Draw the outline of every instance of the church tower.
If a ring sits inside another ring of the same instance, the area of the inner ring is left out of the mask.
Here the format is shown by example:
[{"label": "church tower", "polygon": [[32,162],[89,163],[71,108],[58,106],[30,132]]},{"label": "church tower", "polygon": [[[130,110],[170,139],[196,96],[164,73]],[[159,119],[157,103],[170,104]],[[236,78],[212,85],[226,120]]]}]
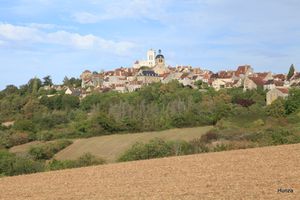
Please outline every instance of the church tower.
[{"label": "church tower", "polygon": [[155,72],[156,73],[160,75],[163,74],[168,73],[170,71],[167,67],[165,62],[165,58],[162,54],[160,49],[158,52],[158,54],[155,58],[155,67],[153,69]]},{"label": "church tower", "polygon": [[155,64],[155,60],[156,54],[155,50],[150,49],[150,50],[147,51],[147,60],[149,67],[153,67]]},{"label": "church tower", "polygon": [[155,65],[161,67],[165,67],[165,59],[163,55],[161,53],[161,49],[160,51],[159,49],[158,54],[155,58]]}]

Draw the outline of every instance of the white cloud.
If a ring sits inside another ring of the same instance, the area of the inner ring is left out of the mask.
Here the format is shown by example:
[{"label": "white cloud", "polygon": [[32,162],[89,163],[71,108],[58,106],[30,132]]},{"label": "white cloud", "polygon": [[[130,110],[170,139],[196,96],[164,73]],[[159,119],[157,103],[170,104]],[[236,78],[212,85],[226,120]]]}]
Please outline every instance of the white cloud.
[{"label": "white cloud", "polygon": [[156,20],[159,20],[165,13],[166,6],[172,1],[168,0],[151,0],[153,1],[145,0],[134,0],[128,1],[124,0],[116,1],[98,1],[90,0],[89,3],[93,4],[93,10],[97,11],[87,11],[77,12],[72,16],[77,22],[85,24],[86,23],[95,23],[99,22],[103,20],[117,19],[128,18],[136,18],[140,19],[144,18]]},{"label": "white cloud", "polygon": [[86,12],[79,12],[74,14],[74,19],[78,22],[84,24],[95,23],[99,21],[100,21],[100,16],[98,16],[94,14]]},{"label": "white cloud", "polygon": [[73,29],[73,30],[77,28],[70,26],[63,26],[54,24],[40,23],[25,23],[21,25],[23,25],[31,28],[40,29],[50,30],[53,29],[66,29],[70,30]]},{"label": "white cloud", "polygon": [[119,42],[108,40],[102,38],[91,34],[85,35],[81,35],[81,34],[64,31],[46,32],[40,29],[31,27],[21,26],[17,26],[10,24],[5,24],[1,23],[0,26],[0,39],[5,40],[8,42],[34,43],[45,44],[53,44],[66,46],[78,49],[87,50],[100,50],[112,52],[119,54],[125,54],[129,50],[134,47],[134,43],[123,41]]}]

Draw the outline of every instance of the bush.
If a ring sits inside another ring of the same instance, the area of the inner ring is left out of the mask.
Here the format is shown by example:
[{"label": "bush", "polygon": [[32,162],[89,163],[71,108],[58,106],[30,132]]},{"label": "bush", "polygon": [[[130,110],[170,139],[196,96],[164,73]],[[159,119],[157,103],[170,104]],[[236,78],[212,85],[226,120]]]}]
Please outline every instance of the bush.
[{"label": "bush", "polygon": [[255,121],[254,120],[253,125],[256,127],[264,126],[265,124],[265,122],[261,119],[259,119]]},{"label": "bush", "polygon": [[49,141],[53,139],[54,139],[54,135],[52,131],[44,130],[46,131],[41,131],[36,133],[36,139],[40,141]]},{"label": "bush", "polygon": [[15,175],[28,174],[33,173],[40,172],[44,171],[44,164],[41,162],[35,161],[31,159],[23,157],[16,157],[13,164],[13,173],[9,175]]},{"label": "bush", "polygon": [[58,152],[63,149],[72,144],[72,142],[68,140],[59,140],[59,141],[38,145],[30,148],[29,153],[34,159],[39,160],[46,160],[50,159]]},{"label": "bush", "polygon": [[33,132],[35,131],[35,127],[32,121],[30,120],[18,120],[14,123],[13,127],[15,130],[24,131],[28,131]]},{"label": "bush", "polygon": [[214,148],[213,146],[213,151],[215,152],[226,151],[231,149],[230,145],[229,145],[222,143],[221,144],[217,144]]},{"label": "bush", "polygon": [[95,156],[89,153],[86,153],[84,154],[76,160],[66,160],[62,161],[53,159],[48,165],[48,169],[51,170],[58,170],[71,168],[75,168],[89,166],[105,164],[106,163],[104,159],[100,158],[98,158]]},{"label": "bush", "polygon": [[281,129],[268,129],[261,132],[254,133],[250,134],[249,134],[244,138],[249,140],[257,143],[261,146],[272,145],[291,144],[296,143],[300,143],[300,136],[294,133],[287,130]]},{"label": "bush", "polygon": [[76,166],[76,161],[70,160],[62,160],[64,161],[53,159],[55,160],[50,161],[47,167],[47,169],[51,171],[56,170],[66,169],[71,168],[75,168]]},{"label": "bush", "polygon": [[180,141],[171,141],[165,142],[164,140],[157,138],[151,140],[146,144],[142,143],[137,143],[132,146],[132,147],[119,157],[118,161],[128,161],[148,159],[166,157],[170,156],[174,156],[187,155],[197,153],[209,152],[209,148],[200,139],[196,139],[189,142],[178,140]]},{"label": "bush", "polygon": [[191,146],[192,150],[192,151],[194,154],[201,153],[209,152],[209,149],[207,145],[202,141],[200,140],[202,139],[196,139],[192,140],[189,142]]},{"label": "bush", "polygon": [[98,158],[90,153],[86,153],[84,154],[76,160],[76,167],[80,167],[96,165],[105,164],[105,160],[101,158]]},{"label": "bush", "polygon": [[193,153],[193,149],[191,144],[187,142],[182,140],[177,140],[179,141],[170,141],[166,143],[171,147],[172,153],[171,151],[171,155],[179,156],[182,155],[188,155]]},{"label": "bush", "polygon": [[15,175],[26,174],[44,171],[44,167],[43,163],[29,159],[31,158],[17,156],[14,154],[10,153],[7,151],[0,151],[0,175],[5,176],[11,176]]},{"label": "bush", "polygon": [[135,144],[128,150],[122,155],[119,157],[118,161],[126,161],[141,160],[154,158],[158,158],[165,157],[173,155],[172,147],[162,139],[157,138],[155,139],[150,140],[150,142],[145,144],[141,143],[137,143]]},{"label": "bush", "polygon": [[219,136],[214,130],[212,130],[206,133],[207,134],[202,135],[200,140],[204,143],[209,143],[214,140],[216,140],[220,137]]},{"label": "bush", "polygon": [[272,103],[272,104],[268,106],[266,111],[267,115],[273,117],[278,118],[285,117],[285,104],[284,106],[285,102],[284,99],[277,99],[277,100]]}]

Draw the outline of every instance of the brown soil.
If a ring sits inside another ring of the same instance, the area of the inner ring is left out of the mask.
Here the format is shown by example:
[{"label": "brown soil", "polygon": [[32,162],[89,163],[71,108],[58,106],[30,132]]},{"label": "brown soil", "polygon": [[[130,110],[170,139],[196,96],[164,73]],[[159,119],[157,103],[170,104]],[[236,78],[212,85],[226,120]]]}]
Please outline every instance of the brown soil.
[{"label": "brown soil", "polygon": [[[243,150],[178,157],[112,164],[78,169],[67,170],[15,177],[9,177],[0,179],[0,199],[30,199],[34,200],[65,199],[158,199],[276,199],[300,199],[300,144],[295,145],[289,145]],[[293,189],[293,193],[277,193],[280,188],[284,189],[287,188]]]}]

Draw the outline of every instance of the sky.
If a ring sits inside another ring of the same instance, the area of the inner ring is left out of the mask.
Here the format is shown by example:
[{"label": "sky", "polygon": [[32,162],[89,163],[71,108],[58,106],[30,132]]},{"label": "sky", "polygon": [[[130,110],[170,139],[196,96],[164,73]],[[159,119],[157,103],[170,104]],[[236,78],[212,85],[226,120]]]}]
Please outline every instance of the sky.
[{"label": "sky", "polygon": [[230,0],[88,0],[0,0],[0,90],[11,84],[20,85],[26,83],[32,76],[41,78],[50,75],[55,83],[61,83],[64,77],[79,77],[82,71],[86,69],[93,71],[107,70],[119,67],[130,67],[137,60],[146,59],[146,51],[151,48],[156,50],[161,49],[169,65],[190,65],[214,71],[230,69],[236,69],[238,65],[249,64],[257,71],[287,72],[291,63],[295,64],[296,68],[300,66],[300,18],[299,14],[300,0],[254,0],[250,1]]}]

